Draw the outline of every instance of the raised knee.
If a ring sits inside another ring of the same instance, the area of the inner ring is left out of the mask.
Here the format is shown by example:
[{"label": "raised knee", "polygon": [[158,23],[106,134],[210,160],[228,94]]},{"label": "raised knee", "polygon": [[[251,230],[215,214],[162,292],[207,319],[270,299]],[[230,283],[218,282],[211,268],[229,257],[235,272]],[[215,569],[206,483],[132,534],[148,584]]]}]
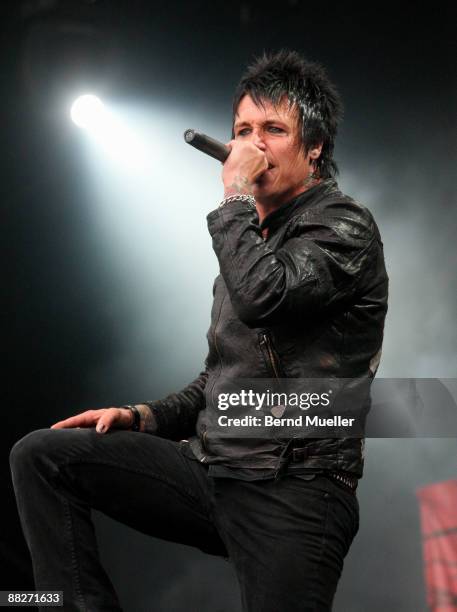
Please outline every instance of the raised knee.
[{"label": "raised knee", "polygon": [[46,453],[46,452],[50,447],[50,439],[54,436],[55,438],[55,430],[47,429],[38,429],[27,434],[16,442],[11,449],[9,459],[11,468],[14,469],[27,460],[34,459]]}]

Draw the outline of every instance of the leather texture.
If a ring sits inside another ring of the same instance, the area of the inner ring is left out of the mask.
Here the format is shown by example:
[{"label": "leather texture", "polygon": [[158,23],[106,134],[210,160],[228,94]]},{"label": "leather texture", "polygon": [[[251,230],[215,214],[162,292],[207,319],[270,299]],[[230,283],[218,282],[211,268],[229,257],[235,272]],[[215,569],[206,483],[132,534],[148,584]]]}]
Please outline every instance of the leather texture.
[{"label": "leather texture", "polygon": [[[369,210],[340,191],[335,179],[327,179],[267,216],[260,226],[256,211],[242,202],[233,202],[210,213],[206,218],[221,272],[214,282],[211,324],[207,335],[209,350],[204,369],[194,381],[180,392],[149,404],[158,424],[158,435],[176,440],[187,438],[196,457],[204,462],[242,468],[278,468],[283,457],[286,444],[279,439],[220,438],[208,435],[208,424],[216,410],[215,399],[225,380],[245,378],[347,378],[364,381],[375,375],[380,359],[388,296],[388,282],[379,230]],[[304,468],[342,470],[361,477],[363,469],[363,439],[357,438],[309,439]],[[262,230],[269,230],[265,239]]]}]

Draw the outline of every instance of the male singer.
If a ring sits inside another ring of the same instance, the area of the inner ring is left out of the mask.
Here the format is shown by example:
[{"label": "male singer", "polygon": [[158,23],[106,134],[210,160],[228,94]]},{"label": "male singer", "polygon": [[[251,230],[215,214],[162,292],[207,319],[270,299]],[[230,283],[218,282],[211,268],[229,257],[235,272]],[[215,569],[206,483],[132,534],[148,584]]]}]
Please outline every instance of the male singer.
[{"label": "male singer", "polygon": [[356,382],[373,378],[379,363],[387,304],[388,279],[385,271],[382,244],[375,221],[366,208],[341,192],[334,177],[338,170],[333,155],[335,137],[342,112],[340,96],[320,65],[304,60],[297,52],[283,51],[261,57],[248,67],[234,94],[231,152],[222,168],[223,199],[206,218],[221,272],[215,281],[208,354],[202,373],[184,389],[161,400],[87,411],[25,436],[12,448],[11,464],[20,517],[33,562],[36,590],[63,590],[65,611],[120,610],[119,600],[99,559],[91,513],[92,507],[146,534],[196,547],[207,553],[226,557],[236,569],[244,612],[329,611],[346,556],[358,528],[358,505],[355,490],[363,469],[363,440],[357,437],[330,437],[291,439],[216,436],[211,426],[218,391],[231,379],[351,379]]}]

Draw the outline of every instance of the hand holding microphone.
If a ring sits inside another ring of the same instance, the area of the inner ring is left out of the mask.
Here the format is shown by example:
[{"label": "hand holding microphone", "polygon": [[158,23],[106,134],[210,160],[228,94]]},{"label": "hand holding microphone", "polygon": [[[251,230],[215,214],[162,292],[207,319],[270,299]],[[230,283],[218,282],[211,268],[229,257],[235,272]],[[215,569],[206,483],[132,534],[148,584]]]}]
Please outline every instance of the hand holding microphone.
[{"label": "hand holding microphone", "polygon": [[252,195],[254,184],[269,167],[268,161],[264,152],[250,141],[241,141],[233,140],[227,145],[195,130],[189,129],[184,134],[185,141],[201,151],[220,161],[224,164],[222,175],[225,191],[225,196],[238,193]]}]

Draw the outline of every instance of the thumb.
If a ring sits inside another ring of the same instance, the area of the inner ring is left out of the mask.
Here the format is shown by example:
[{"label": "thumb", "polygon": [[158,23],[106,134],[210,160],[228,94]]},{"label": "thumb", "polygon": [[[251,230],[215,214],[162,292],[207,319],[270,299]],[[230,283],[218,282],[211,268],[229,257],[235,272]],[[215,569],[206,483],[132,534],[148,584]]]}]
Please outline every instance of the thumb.
[{"label": "thumb", "polygon": [[106,432],[108,428],[108,426],[100,419],[97,423],[96,427],[96,431],[101,434]]}]

